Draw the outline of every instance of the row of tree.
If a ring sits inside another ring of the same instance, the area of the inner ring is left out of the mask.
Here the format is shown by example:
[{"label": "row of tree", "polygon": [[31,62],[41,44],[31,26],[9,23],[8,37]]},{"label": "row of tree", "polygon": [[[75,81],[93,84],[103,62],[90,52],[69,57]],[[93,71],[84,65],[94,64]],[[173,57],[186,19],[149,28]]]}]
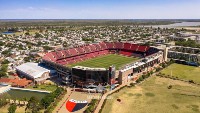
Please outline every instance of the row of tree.
[{"label": "row of tree", "polygon": [[85,113],[93,113],[97,105],[98,100],[96,99],[92,99],[90,103],[89,104],[89,105],[84,112]]},{"label": "row of tree", "polygon": [[175,44],[179,46],[191,47],[196,48],[200,48],[200,44],[197,43],[193,40],[189,39],[186,41],[176,41]]},{"label": "row of tree", "polygon": [[2,64],[0,70],[0,78],[6,76],[7,75],[8,65],[9,64]]},{"label": "row of tree", "polygon": [[151,71],[146,74],[144,74],[137,79],[136,82],[138,83],[149,77],[151,77],[149,76],[153,74],[153,71]]},{"label": "row of tree", "polygon": [[28,112],[37,113],[42,109],[45,109],[45,112],[49,112],[48,113],[51,111],[48,111],[48,107],[52,105],[50,104],[55,101],[58,96],[63,93],[64,89],[60,87],[57,87],[57,89],[49,94],[48,93],[45,97],[41,99],[41,100],[40,102],[37,98],[33,97],[30,98],[27,105],[25,110]]}]

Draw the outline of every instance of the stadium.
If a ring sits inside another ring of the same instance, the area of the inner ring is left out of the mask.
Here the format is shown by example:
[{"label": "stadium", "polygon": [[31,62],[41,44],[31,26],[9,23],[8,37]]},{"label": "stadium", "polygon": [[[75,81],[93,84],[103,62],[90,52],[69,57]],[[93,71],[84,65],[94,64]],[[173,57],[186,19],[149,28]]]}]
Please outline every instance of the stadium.
[{"label": "stadium", "polygon": [[150,71],[155,67],[159,65],[159,63],[163,62],[163,52],[156,48],[143,45],[127,43],[119,42],[101,42],[99,43],[94,43],[75,47],[57,51],[53,51],[48,53],[43,57],[42,62],[48,67],[50,67],[56,70],[58,77],[63,78],[64,83],[72,83],[77,86],[88,87],[97,87],[100,83],[102,86],[110,84],[114,88],[116,84],[122,84],[127,82],[131,80],[136,80],[141,74],[145,72]]}]

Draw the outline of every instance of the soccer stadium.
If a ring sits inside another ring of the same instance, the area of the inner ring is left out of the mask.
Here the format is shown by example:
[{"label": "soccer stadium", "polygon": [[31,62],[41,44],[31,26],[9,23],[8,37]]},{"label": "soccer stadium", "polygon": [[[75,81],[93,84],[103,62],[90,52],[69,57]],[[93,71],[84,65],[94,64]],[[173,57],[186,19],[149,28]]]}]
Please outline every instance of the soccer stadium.
[{"label": "soccer stadium", "polygon": [[53,51],[48,53],[43,57],[42,61],[45,65],[54,69],[57,71],[57,75],[62,78],[67,83],[72,83],[78,86],[87,86],[91,85],[96,86],[100,84],[104,86],[109,84],[114,87],[116,83],[117,84],[122,84],[127,82],[131,80],[135,80],[143,73],[151,70],[160,63],[163,62],[163,52],[156,48],[143,45],[127,43],[119,42],[102,42],[98,43],[94,43],[75,47],[57,51]]}]

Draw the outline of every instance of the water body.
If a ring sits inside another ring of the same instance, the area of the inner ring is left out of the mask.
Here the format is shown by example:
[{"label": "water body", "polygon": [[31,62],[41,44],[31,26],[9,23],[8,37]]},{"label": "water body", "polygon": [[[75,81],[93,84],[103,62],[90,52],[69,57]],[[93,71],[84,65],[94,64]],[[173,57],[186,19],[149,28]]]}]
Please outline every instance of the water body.
[{"label": "water body", "polygon": [[14,89],[12,89],[7,92],[1,95],[0,94],[0,98],[5,98],[18,99],[22,99],[26,98],[27,100],[31,98],[33,96],[34,96],[39,100],[41,100],[44,96],[48,94],[48,93],[41,92],[29,91]]},{"label": "water body", "polygon": [[4,32],[1,34],[6,35],[14,34],[14,32]]},{"label": "water body", "polygon": [[187,27],[200,26],[200,22],[180,22],[182,23],[177,23],[166,25],[155,25],[151,27],[155,27],[158,28],[156,27],[165,28],[169,28],[182,27]]}]

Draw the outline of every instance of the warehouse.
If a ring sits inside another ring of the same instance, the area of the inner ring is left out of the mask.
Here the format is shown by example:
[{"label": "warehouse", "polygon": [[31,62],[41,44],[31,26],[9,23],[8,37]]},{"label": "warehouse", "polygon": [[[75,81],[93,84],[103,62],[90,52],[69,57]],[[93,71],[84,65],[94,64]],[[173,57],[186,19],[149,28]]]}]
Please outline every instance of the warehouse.
[{"label": "warehouse", "polygon": [[26,78],[34,81],[34,83],[39,84],[43,83],[46,79],[50,78],[50,74],[49,76],[50,70],[48,70],[42,67],[38,66],[38,64],[36,63],[32,63],[28,62],[30,63],[25,63],[21,65],[16,67],[16,70],[18,74],[20,77],[24,77]]}]

